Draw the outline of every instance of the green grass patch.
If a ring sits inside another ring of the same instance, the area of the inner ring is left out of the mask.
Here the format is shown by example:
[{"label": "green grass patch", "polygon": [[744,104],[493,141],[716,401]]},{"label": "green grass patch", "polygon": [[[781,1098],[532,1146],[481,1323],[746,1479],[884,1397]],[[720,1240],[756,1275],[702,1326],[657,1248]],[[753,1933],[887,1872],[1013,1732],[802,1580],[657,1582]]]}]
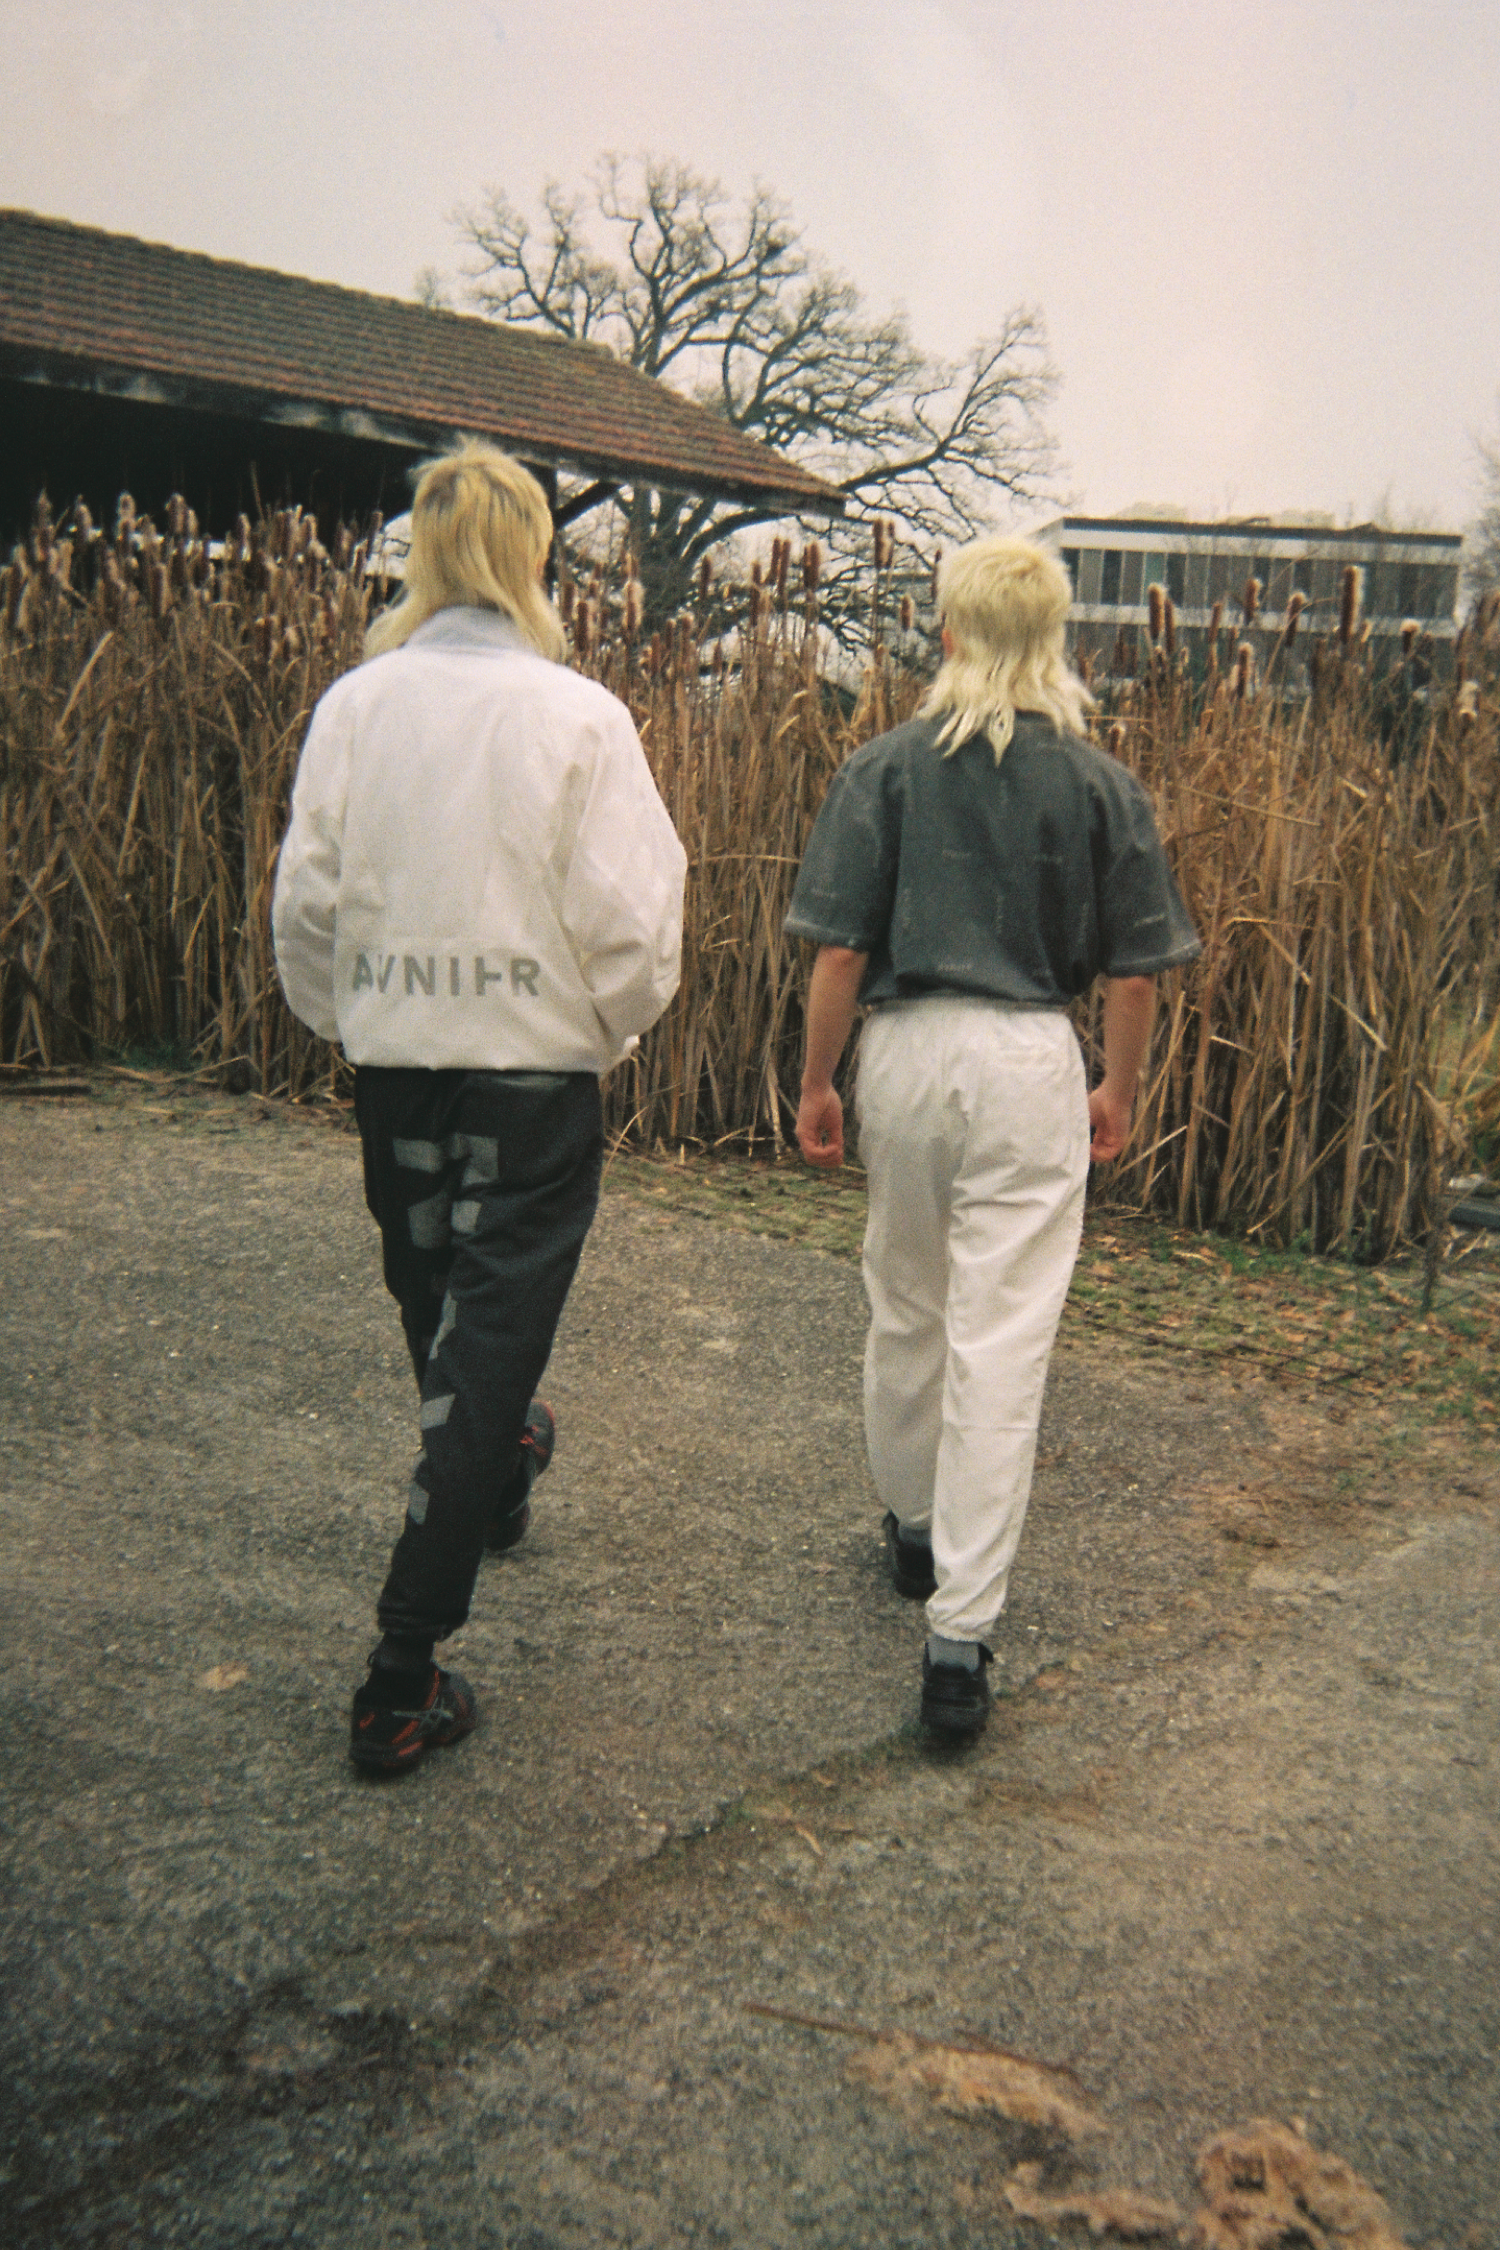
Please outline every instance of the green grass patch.
[{"label": "green grass patch", "polygon": [[[1382,1397],[1430,1418],[1456,1417],[1487,1431],[1500,1424],[1500,1238],[1452,1230],[1430,1313],[1422,1315],[1423,1261],[1418,1252],[1372,1267],[1215,1236],[1180,1232],[1157,1222],[1091,1210],[1060,1334],[1106,1336],[1143,1354],[1238,1370],[1348,1398]],[[741,1156],[643,1155],[621,1148],[609,1161],[606,1186],[656,1208],[857,1260],[864,1230],[865,1182],[858,1167],[817,1174],[794,1158],[754,1161]]]}]

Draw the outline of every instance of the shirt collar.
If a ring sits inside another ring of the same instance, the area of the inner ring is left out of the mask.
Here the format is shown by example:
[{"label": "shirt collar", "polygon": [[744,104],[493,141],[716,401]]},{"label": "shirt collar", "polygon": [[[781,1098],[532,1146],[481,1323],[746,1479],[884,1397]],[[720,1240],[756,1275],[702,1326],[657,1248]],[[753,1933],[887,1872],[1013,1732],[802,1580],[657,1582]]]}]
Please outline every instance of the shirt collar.
[{"label": "shirt collar", "polygon": [[533,653],[530,644],[513,620],[497,611],[472,606],[450,605],[437,611],[410,634],[407,645],[489,653],[501,650]]}]

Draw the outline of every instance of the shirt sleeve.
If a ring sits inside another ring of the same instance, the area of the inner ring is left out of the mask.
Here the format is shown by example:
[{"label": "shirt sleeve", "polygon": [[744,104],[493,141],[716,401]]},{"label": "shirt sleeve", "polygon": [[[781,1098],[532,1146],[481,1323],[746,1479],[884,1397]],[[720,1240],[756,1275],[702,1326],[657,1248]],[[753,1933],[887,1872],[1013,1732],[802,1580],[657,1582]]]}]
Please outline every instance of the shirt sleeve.
[{"label": "shirt sleeve", "polygon": [[1119,766],[1101,784],[1094,847],[1102,975],[1113,978],[1150,975],[1194,959],[1202,950],[1159,838],[1150,802],[1136,778]]},{"label": "shirt sleeve", "polygon": [[900,823],[886,762],[857,754],[836,773],[810,835],[785,923],[786,933],[818,943],[869,953],[888,933],[893,910],[899,859]]},{"label": "shirt sleeve", "polygon": [[561,920],[598,1017],[619,1056],[658,1020],[671,1001],[680,980],[682,919],[686,856],[658,792],[633,723],[622,705],[604,729],[564,883]]},{"label": "shirt sleeve", "polygon": [[334,995],[334,956],[336,909],[342,866],[342,835],[346,800],[349,744],[347,730],[327,696],[315,710],[299,762],[288,828],[280,849],[272,909],[273,946],[283,990],[292,1012],[318,1035],[331,1041],[339,1038]]}]

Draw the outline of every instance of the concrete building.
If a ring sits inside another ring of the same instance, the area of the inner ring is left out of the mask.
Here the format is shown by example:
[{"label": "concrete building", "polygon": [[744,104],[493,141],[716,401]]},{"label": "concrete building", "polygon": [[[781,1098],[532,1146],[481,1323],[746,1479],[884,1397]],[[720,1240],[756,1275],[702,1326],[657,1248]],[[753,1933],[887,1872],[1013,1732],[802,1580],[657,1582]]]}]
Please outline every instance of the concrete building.
[{"label": "concrete building", "polygon": [[[1398,657],[1404,623],[1417,622],[1426,660],[1442,668],[1455,636],[1462,535],[1443,532],[1393,532],[1372,524],[1346,529],[1258,518],[1203,523],[1133,515],[1111,518],[1067,515],[1034,535],[1063,559],[1075,586],[1070,638],[1075,657],[1088,657],[1097,669],[1132,669],[1139,636],[1148,626],[1148,588],[1158,583],[1173,603],[1179,640],[1200,661],[1214,606],[1223,601],[1223,627],[1237,640],[1249,637],[1262,661],[1282,629],[1293,591],[1305,598],[1298,639],[1305,648],[1338,623],[1343,571],[1351,563],[1361,572],[1361,620],[1369,622],[1376,660]],[[1252,577],[1259,582],[1259,610],[1247,634],[1243,619],[1243,591]]]}]

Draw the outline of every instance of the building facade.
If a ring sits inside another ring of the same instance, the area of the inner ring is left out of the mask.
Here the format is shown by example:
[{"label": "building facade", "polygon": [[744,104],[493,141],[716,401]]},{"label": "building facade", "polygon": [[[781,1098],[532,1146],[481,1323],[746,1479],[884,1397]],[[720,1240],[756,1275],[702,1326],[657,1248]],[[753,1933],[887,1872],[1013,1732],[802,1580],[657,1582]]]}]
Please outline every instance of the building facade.
[{"label": "building facade", "polygon": [[[1101,518],[1068,515],[1044,527],[1034,536],[1062,558],[1074,583],[1069,642],[1075,657],[1103,670],[1133,670],[1140,633],[1148,627],[1150,586],[1159,585],[1174,607],[1177,637],[1192,659],[1201,659],[1216,604],[1223,603],[1221,627],[1265,657],[1281,633],[1293,592],[1304,598],[1298,638],[1307,647],[1338,624],[1344,571],[1351,563],[1360,570],[1360,630],[1367,621],[1375,659],[1399,657],[1403,627],[1414,621],[1426,660],[1441,667],[1451,656],[1459,588],[1461,534],[1441,532],[1394,532],[1369,524],[1349,529],[1293,524],[1260,518],[1205,523],[1138,517]],[[1257,613],[1247,628],[1244,613],[1247,582],[1258,581]]]}]

